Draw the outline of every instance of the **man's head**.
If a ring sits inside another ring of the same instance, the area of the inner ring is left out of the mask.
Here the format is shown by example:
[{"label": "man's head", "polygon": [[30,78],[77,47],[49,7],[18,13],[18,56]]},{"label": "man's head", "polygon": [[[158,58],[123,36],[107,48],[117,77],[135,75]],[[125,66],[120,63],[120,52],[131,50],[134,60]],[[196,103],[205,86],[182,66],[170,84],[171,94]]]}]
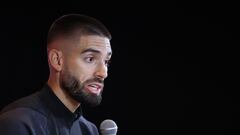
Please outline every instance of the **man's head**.
[{"label": "man's head", "polygon": [[103,87],[104,80],[107,76],[108,64],[111,57],[112,52],[110,44],[111,35],[104,25],[95,19],[87,16],[74,14],[70,14],[61,17],[54,22],[49,30],[47,44],[48,42],[48,59],[50,70],[50,79],[60,86],[60,88],[70,95],[70,97],[79,102],[84,104],[97,105],[101,102],[101,95]]}]

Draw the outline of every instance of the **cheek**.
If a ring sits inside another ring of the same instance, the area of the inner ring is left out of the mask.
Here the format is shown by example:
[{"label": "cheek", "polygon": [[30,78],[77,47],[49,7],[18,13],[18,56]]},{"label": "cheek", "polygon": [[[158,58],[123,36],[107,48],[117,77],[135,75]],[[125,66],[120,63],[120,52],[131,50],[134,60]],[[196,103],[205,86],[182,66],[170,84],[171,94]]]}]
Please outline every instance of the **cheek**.
[{"label": "cheek", "polygon": [[72,74],[73,72],[74,76],[78,78],[80,82],[84,82],[89,79],[92,79],[94,75],[94,67],[92,66],[86,66],[86,64],[78,63],[80,64],[77,64],[71,68],[72,70]]}]

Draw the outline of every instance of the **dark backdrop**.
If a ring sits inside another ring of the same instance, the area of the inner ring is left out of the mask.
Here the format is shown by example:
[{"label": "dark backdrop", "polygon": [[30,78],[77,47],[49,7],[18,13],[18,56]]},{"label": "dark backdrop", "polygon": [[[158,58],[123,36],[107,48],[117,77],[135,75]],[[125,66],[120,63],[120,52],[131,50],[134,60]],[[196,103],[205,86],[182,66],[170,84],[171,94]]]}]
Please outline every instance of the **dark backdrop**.
[{"label": "dark backdrop", "polygon": [[48,80],[48,70],[46,52],[46,38],[48,29],[55,18],[67,13],[82,13],[95,17],[100,20],[109,28],[113,37],[112,41],[113,55],[108,77],[105,88],[101,106],[94,108],[84,107],[83,114],[98,126],[105,119],[112,119],[119,125],[118,135],[144,134],[148,135],[153,134],[175,135],[180,134],[214,134],[225,135],[238,132],[239,111],[239,87],[234,87],[237,83],[237,72],[239,60],[238,56],[239,36],[239,10],[237,3],[216,1],[217,2],[194,2],[190,1],[180,2],[175,1],[163,3],[141,2],[132,3],[126,2],[96,2],[83,3],[79,1],[67,1],[69,2],[46,3],[44,7],[40,5],[28,6],[20,8],[17,3],[11,8],[1,8],[0,34],[1,40],[1,89],[0,108],[17,99],[35,92]]}]

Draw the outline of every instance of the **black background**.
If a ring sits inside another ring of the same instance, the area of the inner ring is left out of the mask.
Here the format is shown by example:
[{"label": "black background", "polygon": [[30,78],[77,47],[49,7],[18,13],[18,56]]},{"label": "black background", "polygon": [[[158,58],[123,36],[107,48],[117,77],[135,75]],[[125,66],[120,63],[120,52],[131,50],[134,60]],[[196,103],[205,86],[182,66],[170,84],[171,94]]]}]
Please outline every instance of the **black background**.
[{"label": "black background", "polygon": [[113,37],[111,42],[113,50],[112,62],[109,71],[109,76],[106,80],[102,105],[95,108],[84,107],[83,114],[98,126],[105,119],[113,119],[119,127],[118,135],[143,134],[162,134],[166,135],[189,134],[211,134],[228,135],[238,132],[239,111],[239,95],[238,78],[239,48],[239,34],[240,26],[239,17],[240,13],[237,3],[220,1],[207,1],[195,2],[189,1],[153,2],[149,1],[143,2],[108,2],[104,1],[94,2],[69,1],[43,4],[31,3],[32,6],[19,7],[17,2],[13,6],[1,8],[0,34],[1,40],[1,89],[0,108],[19,98],[30,94],[36,91],[48,80],[48,70],[46,52],[46,38],[48,29],[53,21],[61,15],[69,13],[80,13],[92,16],[103,22],[111,32]]}]

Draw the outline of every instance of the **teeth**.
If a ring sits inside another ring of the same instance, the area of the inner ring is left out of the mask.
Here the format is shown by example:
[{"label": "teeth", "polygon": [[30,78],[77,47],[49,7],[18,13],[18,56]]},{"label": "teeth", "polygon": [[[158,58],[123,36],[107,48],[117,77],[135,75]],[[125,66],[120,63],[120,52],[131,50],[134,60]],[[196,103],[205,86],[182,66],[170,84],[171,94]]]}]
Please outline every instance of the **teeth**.
[{"label": "teeth", "polygon": [[95,88],[97,88],[97,86],[95,85],[89,85]]}]

